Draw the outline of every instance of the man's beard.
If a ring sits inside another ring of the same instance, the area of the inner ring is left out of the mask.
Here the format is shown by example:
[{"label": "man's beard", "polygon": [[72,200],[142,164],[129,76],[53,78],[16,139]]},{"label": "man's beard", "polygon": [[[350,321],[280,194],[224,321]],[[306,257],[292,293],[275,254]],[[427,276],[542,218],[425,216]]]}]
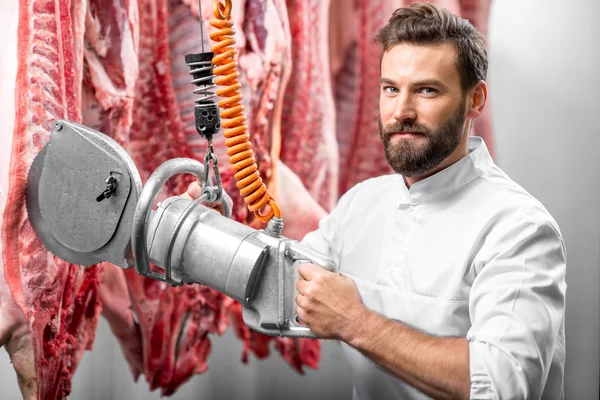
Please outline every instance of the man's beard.
[{"label": "man's beard", "polygon": [[[465,101],[461,101],[460,107],[450,118],[442,123],[435,130],[423,125],[397,122],[384,128],[380,116],[379,121],[380,136],[384,147],[386,160],[395,172],[407,177],[420,176],[433,169],[457,149],[461,140],[466,108]],[[408,132],[422,134],[427,142],[423,143],[418,139],[401,139],[392,145],[392,135],[399,132]]]}]

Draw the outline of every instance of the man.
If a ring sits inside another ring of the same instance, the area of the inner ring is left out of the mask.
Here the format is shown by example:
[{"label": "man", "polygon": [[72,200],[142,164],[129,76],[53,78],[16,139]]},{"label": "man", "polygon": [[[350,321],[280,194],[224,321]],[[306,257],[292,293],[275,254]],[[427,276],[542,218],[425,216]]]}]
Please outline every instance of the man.
[{"label": "man", "polygon": [[397,10],[375,39],[383,48],[381,60],[380,129],[386,159],[396,173],[361,182],[345,194],[332,212],[320,222],[319,229],[305,236],[303,243],[333,258],[340,267],[340,276],[308,263],[298,268],[303,280],[298,282],[297,314],[319,337],[341,340],[354,383],[354,397],[361,400],[441,398],[504,399],[563,399],[565,347],[564,325],[566,253],[558,225],[542,205],[495,166],[481,138],[469,136],[472,120],[480,115],[487,99],[487,58],[481,35],[466,21],[431,4],[416,4]]},{"label": "man", "polygon": [[[545,208],[494,164],[482,139],[470,136],[472,121],[480,115],[487,99],[487,57],[482,37],[469,22],[431,4],[415,4],[397,10],[375,38],[381,46],[380,129],[386,159],[396,173],[363,181],[343,195],[334,210],[319,222],[319,229],[306,235],[302,243],[336,260],[342,274],[334,274],[311,264],[300,265],[297,302],[297,316],[322,338],[341,340],[354,383],[355,400],[445,398],[498,399],[564,399],[563,382],[565,354],[564,326],[566,254],[559,228]],[[200,190],[197,186],[188,192],[196,198]]]}]

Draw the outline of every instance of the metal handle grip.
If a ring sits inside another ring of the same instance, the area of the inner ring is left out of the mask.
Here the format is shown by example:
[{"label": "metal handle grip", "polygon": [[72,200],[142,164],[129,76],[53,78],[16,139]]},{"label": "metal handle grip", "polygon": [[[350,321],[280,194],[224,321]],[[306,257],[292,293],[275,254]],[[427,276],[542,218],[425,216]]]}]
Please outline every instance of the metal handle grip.
[{"label": "metal handle grip", "polygon": [[293,274],[286,279],[288,283],[286,291],[291,294],[284,297],[288,303],[285,308],[286,314],[292,316],[292,318],[287,318],[289,327],[287,332],[285,332],[286,336],[295,336],[309,338],[319,338],[307,327],[299,324],[297,319],[295,298],[298,294],[296,285],[299,279],[299,274],[296,266],[301,263],[311,263],[322,267],[330,272],[339,273],[339,268],[335,261],[318,252],[315,251],[297,242],[292,242],[287,252],[286,256],[291,264],[291,268],[286,268],[287,272]]},{"label": "metal handle grip", "polygon": [[305,260],[309,263],[312,263],[320,266],[331,272],[335,273],[339,273],[339,268],[335,262],[335,261],[316,251],[299,243],[295,242],[290,247],[290,254],[297,260]]},{"label": "metal handle grip", "polygon": [[160,165],[152,174],[142,189],[134,215],[132,233],[132,247],[134,258],[136,272],[141,275],[166,282],[166,276],[150,271],[146,234],[148,222],[151,212],[152,206],[161,188],[168,179],[175,175],[182,173],[191,173],[201,180],[204,175],[204,166],[199,162],[195,160],[187,158],[176,158],[167,161]]}]

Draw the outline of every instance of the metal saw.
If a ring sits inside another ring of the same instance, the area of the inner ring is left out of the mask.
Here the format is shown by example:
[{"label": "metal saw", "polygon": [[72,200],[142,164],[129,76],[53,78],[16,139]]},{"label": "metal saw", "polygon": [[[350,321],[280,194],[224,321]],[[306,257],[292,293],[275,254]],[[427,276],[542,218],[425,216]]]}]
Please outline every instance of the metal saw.
[{"label": "metal saw", "polygon": [[[298,323],[295,310],[296,284],[298,279],[297,264],[314,263],[336,273],[339,269],[332,260],[294,240],[282,236],[283,219],[272,217],[265,229],[257,230],[231,219],[225,191],[218,197],[205,165],[193,159],[179,158],[166,161],[155,170],[144,186],[133,161],[122,147],[107,135],[71,121],[56,120],[48,142],[34,159],[27,180],[26,204],[30,221],[37,236],[49,251],[67,262],[85,266],[107,261],[125,269],[134,268],[138,274],[176,286],[187,284],[204,284],[242,303],[244,323],[252,329],[263,334],[293,337],[316,337],[307,327]],[[179,196],[170,197],[158,204],[155,211],[152,207],[163,184],[171,177],[181,173],[192,174],[206,183],[201,196],[194,200]],[[216,200],[223,201],[225,216],[201,203]],[[151,270],[150,263],[162,268],[164,273]]]}]

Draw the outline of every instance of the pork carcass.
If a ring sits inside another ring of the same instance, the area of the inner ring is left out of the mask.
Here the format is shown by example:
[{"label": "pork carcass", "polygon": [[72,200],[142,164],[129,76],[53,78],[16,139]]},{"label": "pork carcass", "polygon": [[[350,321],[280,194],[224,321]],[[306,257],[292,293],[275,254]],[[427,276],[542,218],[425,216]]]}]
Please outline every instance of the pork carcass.
[{"label": "pork carcass", "polygon": [[[12,62],[17,56],[18,3],[14,1],[0,4],[0,24],[7,29],[8,34],[5,38],[4,56],[0,60],[0,115],[0,120],[4,121],[7,134],[0,135],[0,227],[2,226],[3,216],[8,194],[10,157],[11,153],[13,136],[15,104],[14,98],[15,80],[17,72],[16,64]],[[33,358],[32,342],[27,322],[20,307],[14,301],[5,278],[3,257],[0,257],[0,347],[5,346],[10,355],[11,360],[16,372],[19,385],[25,399],[36,399],[37,385],[35,381],[35,364]],[[3,254],[3,241],[0,239],[0,255]]]},{"label": "pork carcass", "polygon": [[[341,67],[336,77],[337,105],[340,115],[338,122],[337,136],[340,147],[340,175],[339,184],[340,196],[356,184],[370,177],[391,172],[383,154],[383,146],[379,138],[378,122],[379,110],[379,57],[381,50],[373,41],[375,34],[387,21],[395,8],[395,2],[388,0],[358,0],[355,4],[354,20],[357,39],[349,42],[349,47],[342,53],[344,61],[335,63]],[[348,27],[339,25],[340,29],[348,29]],[[351,84],[345,85],[350,81],[355,81]],[[353,61],[355,65],[347,65]]]},{"label": "pork carcass", "polygon": [[[134,1],[125,1],[86,0],[72,3],[85,15],[85,24],[74,36],[74,46],[76,53],[83,54],[83,62],[75,66],[75,73],[83,79],[81,91],[81,107],[83,124],[106,133],[123,145],[130,142],[128,136],[133,120],[134,91],[138,76],[139,23],[138,18],[138,3]],[[143,352],[140,328],[133,315],[131,301],[124,274],[120,268],[104,262],[98,294],[103,307],[102,314],[108,322],[120,345],[135,380],[143,371]]]},{"label": "pork carcass", "polygon": [[[8,193],[2,219],[2,255],[5,280],[12,298],[22,314],[28,332],[21,334],[21,346],[6,345],[10,355],[14,360],[24,398],[64,398],[70,391],[71,376],[80,361],[83,351],[92,345],[101,308],[97,295],[98,278],[102,268],[95,266],[84,269],[64,262],[51,255],[40,243],[30,225],[24,204],[27,173],[34,157],[46,142],[54,119],[59,117],[81,122],[80,96],[81,90],[75,71],[75,65],[80,64],[82,55],[75,53],[73,32],[80,30],[84,22],[80,10],[67,1],[23,0],[19,3],[18,50],[18,68],[15,91],[15,112],[9,171]],[[24,332],[23,326],[12,332]]]},{"label": "pork carcass", "polygon": [[339,178],[338,183],[339,195],[343,194],[350,188],[361,181],[374,176],[391,172],[383,156],[383,147],[380,141],[377,122],[379,113],[379,57],[381,49],[374,43],[373,38],[376,33],[387,21],[395,8],[402,6],[398,0],[354,0],[351,7],[344,0],[331,0],[330,35],[330,61],[336,112],[336,135],[339,148]]},{"label": "pork carcass", "polygon": [[326,210],[330,211],[337,202],[337,183],[339,175],[339,156],[337,142],[335,135],[335,113],[329,69],[328,39],[330,2],[318,0],[302,1],[298,0],[288,0],[287,4],[290,22],[292,54],[293,63],[291,76],[284,95],[284,112],[281,119],[281,161],[293,168],[309,192]]},{"label": "pork carcass", "polygon": [[[5,39],[4,57],[0,61],[0,115],[0,120],[5,122],[4,128],[8,134],[0,135],[0,226],[2,226],[3,216],[8,194],[10,157],[12,145],[14,122],[15,103],[14,98],[15,81],[17,69],[12,60],[16,59],[17,53],[18,5],[17,1],[0,3],[0,23],[9,32]],[[37,387],[35,380],[35,369],[31,337],[26,320],[21,309],[14,301],[4,275],[4,262],[0,256],[0,347],[5,346],[10,355],[11,361],[17,374],[19,385],[25,399],[35,398]],[[0,255],[3,254],[3,241],[0,239]]]}]

